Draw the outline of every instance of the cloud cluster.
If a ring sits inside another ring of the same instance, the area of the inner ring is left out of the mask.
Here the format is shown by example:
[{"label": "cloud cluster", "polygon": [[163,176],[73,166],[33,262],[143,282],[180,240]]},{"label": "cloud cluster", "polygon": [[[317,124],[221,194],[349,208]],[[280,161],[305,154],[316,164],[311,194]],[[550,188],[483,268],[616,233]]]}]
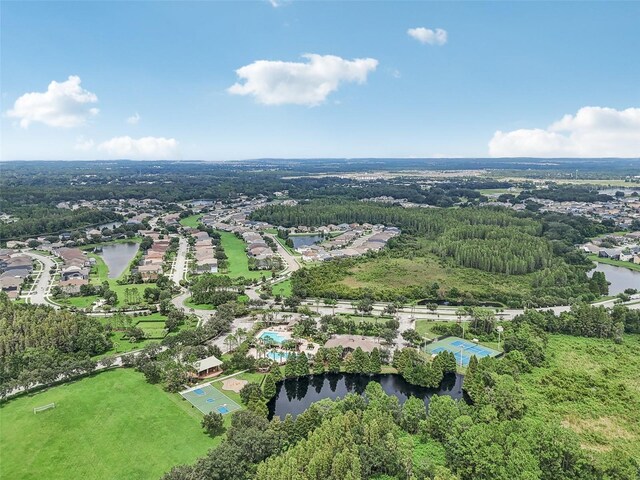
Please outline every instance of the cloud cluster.
[{"label": "cloud cluster", "polygon": [[19,119],[20,127],[27,128],[32,122],[39,122],[54,127],[62,127],[67,128],[83,125],[89,118],[98,114],[99,110],[92,106],[98,102],[97,96],[81,87],[81,79],[77,76],[69,76],[67,81],[61,82],[52,81],[45,92],[33,92],[24,94],[16,100],[12,109],[7,112],[8,117]]},{"label": "cloud cluster", "polygon": [[437,28],[434,30],[422,27],[418,27],[416,28],[411,28],[407,30],[407,34],[411,37],[415,39],[424,44],[440,46],[444,45],[447,41],[447,32],[443,29]]},{"label": "cloud cluster", "polygon": [[137,125],[139,122],[141,117],[140,116],[137,112],[133,115],[128,117],[126,120],[127,123],[133,125]]},{"label": "cloud cluster", "polygon": [[494,157],[640,157],[640,108],[630,108],[623,110],[601,107],[588,107],[581,108],[575,115],[566,115],[545,129],[522,129],[506,132],[496,131],[489,144],[489,154]]},{"label": "cloud cluster", "polygon": [[369,73],[375,71],[379,61],[372,58],[346,60],[340,57],[331,55],[306,54],[302,56],[308,62],[293,62],[258,60],[235,71],[243,83],[236,83],[227,89],[229,93],[239,95],[252,95],[260,104],[273,105],[294,104],[298,105],[315,106],[323,103],[329,94],[337,90],[341,83],[356,83],[361,84],[365,82]]},{"label": "cloud cluster", "polygon": [[98,145],[98,150],[102,151],[111,157],[144,160],[153,160],[176,159],[178,151],[178,143],[174,138],[154,137],[144,137],[137,139],[132,138],[128,136],[115,137]]}]

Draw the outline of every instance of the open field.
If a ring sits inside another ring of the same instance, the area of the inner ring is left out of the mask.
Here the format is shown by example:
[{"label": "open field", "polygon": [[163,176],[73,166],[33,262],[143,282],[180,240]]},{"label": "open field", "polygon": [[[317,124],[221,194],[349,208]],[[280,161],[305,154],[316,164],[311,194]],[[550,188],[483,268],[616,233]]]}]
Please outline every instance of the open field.
[{"label": "open field", "polygon": [[55,302],[62,305],[71,306],[78,308],[89,308],[99,297],[95,295],[90,296],[78,297],[70,297],[62,299],[55,300]]},{"label": "open field", "polygon": [[292,288],[291,281],[292,280],[288,279],[284,281],[276,284],[272,287],[272,291],[273,295],[280,295],[283,297],[290,297],[292,294]]},{"label": "open field", "polygon": [[608,451],[616,446],[635,458],[640,458],[640,377],[640,335],[625,335],[623,344],[619,345],[608,339],[582,338],[559,335],[551,335],[547,349],[548,367],[536,368],[532,373],[522,375],[519,380],[525,389],[531,414],[540,418],[554,418],[578,434],[584,448],[598,452]]},{"label": "open field", "polygon": [[588,258],[593,261],[599,263],[607,264],[616,266],[630,269],[631,270],[640,271],[640,264],[635,264],[631,262],[599,257],[596,255],[588,255]]},{"label": "open field", "polygon": [[[146,383],[142,375],[131,370],[117,369],[9,401],[0,407],[0,449],[2,453],[2,477],[16,479],[68,479],[73,478],[96,479],[157,479],[174,465],[192,462],[220,441],[221,437],[212,439],[204,433],[200,426],[201,415],[175,394],[167,394],[159,386]],[[32,408],[56,402],[56,408],[35,414]]]},{"label": "open field", "polygon": [[200,223],[199,220],[202,216],[201,214],[196,214],[180,219],[179,223],[183,226],[187,227],[196,228],[197,228],[198,224]]},{"label": "open field", "polygon": [[435,283],[449,290],[455,288],[469,292],[478,298],[490,296],[496,297],[496,292],[507,295],[514,294],[524,295],[530,290],[530,275],[507,275],[491,273],[457,266],[453,267],[444,265],[432,254],[424,257],[406,258],[378,258],[359,264],[350,270],[350,274],[340,282],[352,288],[370,288],[383,290],[390,287],[396,288],[427,285]]},{"label": "open field", "polygon": [[221,240],[221,244],[228,259],[229,266],[227,274],[233,278],[244,277],[250,279],[259,278],[270,272],[258,271],[250,271],[248,267],[248,258],[245,250],[246,246],[245,242],[237,237],[232,233],[220,231]]}]

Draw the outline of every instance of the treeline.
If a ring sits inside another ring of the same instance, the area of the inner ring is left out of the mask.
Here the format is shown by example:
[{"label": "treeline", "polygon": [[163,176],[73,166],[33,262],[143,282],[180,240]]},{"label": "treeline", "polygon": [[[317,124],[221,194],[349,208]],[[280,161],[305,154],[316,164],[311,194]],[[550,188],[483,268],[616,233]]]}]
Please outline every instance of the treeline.
[{"label": "treeline", "polygon": [[12,303],[4,292],[0,292],[0,383],[3,395],[15,388],[40,383],[49,383],[61,376],[66,376],[93,371],[96,365],[90,358],[108,351],[112,346],[108,329],[101,325],[99,321],[82,314],[42,306]]},{"label": "treeline", "polygon": [[510,211],[502,209],[478,208],[440,209],[403,208],[394,205],[336,201],[315,201],[291,206],[269,205],[252,213],[251,219],[268,222],[278,226],[289,227],[304,225],[317,227],[329,224],[352,223],[362,223],[381,224],[398,227],[407,233],[425,236],[429,238],[435,238],[446,231],[455,227],[477,225],[492,225],[498,227],[514,226],[536,228],[536,222],[531,218],[516,215]]},{"label": "treeline", "polygon": [[203,274],[196,277],[191,283],[190,289],[192,296],[192,301],[197,304],[207,304],[216,306],[233,301],[238,297],[238,287],[234,285],[234,280],[225,275]]},{"label": "treeline", "polygon": [[593,186],[585,185],[564,185],[552,184],[546,188],[542,188],[530,190],[524,190],[516,197],[520,202],[532,197],[551,200],[559,202],[571,201],[582,202],[604,202],[613,200],[612,196],[599,193],[598,188]]},{"label": "treeline", "polygon": [[100,210],[85,208],[74,210],[52,208],[43,206],[35,206],[31,208],[23,208],[20,212],[21,217],[18,221],[10,223],[0,223],[0,241],[6,241],[12,239],[23,239],[30,236],[44,236],[56,234],[69,230],[122,220],[122,215],[108,210]]}]

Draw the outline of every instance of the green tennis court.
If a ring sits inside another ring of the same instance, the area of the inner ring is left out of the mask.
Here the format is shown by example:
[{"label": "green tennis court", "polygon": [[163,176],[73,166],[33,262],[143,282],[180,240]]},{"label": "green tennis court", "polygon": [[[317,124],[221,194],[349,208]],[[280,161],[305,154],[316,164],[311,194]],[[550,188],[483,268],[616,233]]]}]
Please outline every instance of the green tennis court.
[{"label": "green tennis court", "polygon": [[223,393],[210,384],[204,384],[192,388],[181,393],[182,397],[188,401],[196,408],[204,414],[215,412],[225,414],[241,409],[239,405]]},{"label": "green tennis court", "polygon": [[494,357],[500,355],[500,352],[489,347],[465,340],[458,337],[451,336],[439,340],[427,345],[425,350],[429,353],[434,355],[446,350],[447,351],[454,353],[457,363],[462,365],[467,366],[472,356],[476,356],[478,359],[489,356]]}]

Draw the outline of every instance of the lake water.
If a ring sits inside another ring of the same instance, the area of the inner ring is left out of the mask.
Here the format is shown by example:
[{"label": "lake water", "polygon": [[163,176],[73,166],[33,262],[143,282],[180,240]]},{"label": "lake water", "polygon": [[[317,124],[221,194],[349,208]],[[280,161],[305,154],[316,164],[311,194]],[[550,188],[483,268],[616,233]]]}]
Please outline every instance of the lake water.
[{"label": "lake water", "polygon": [[298,248],[312,245],[319,242],[323,240],[322,235],[311,234],[313,235],[291,235],[290,237],[293,243],[294,248]]},{"label": "lake water", "polygon": [[125,243],[121,243],[104,245],[100,254],[109,269],[108,278],[116,278],[120,276],[137,253],[139,247],[139,243],[130,242]]},{"label": "lake water", "polygon": [[623,292],[625,289],[630,288],[640,289],[640,271],[636,271],[621,267],[600,263],[598,263],[596,268],[590,272],[599,271],[605,273],[606,279],[610,282],[609,289],[609,295],[616,295]]},{"label": "lake water", "polygon": [[99,230],[101,230],[105,228],[110,229],[117,228],[121,226],[123,224],[120,222],[110,222],[112,223],[107,223],[99,225],[96,228]]},{"label": "lake water", "polygon": [[400,375],[392,374],[373,375],[373,376],[357,374],[323,374],[285,380],[277,383],[277,395],[268,402],[269,419],[275,415],[284,418],[287,413],[295,417],[306,410],[312,403],[326,398],[335,399],[339,397],[343,398],[349,393],[362,394],[369,382],[374,381],[378,382],[386,393],[398,397],[401,404],[411,396],[422,398],[427,406],[432,395],[447,395],[460,400],[463,396],[462,388],[463,376],[450,374],[446,376],[439,389],[429,389],[409,384]]}]

